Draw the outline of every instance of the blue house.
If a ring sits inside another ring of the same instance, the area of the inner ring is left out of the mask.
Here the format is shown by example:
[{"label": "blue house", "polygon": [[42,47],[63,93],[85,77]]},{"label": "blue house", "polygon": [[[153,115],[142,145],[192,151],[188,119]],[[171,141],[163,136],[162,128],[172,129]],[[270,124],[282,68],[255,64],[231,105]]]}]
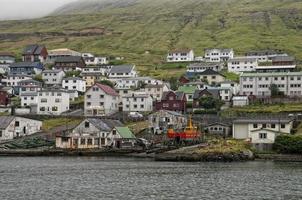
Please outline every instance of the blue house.
[{"label": "blue house", "polygon": [[18,63],[14,63],[9,66],[9,74],[14,75],[31,75],[40,74],[42,72],[43,68],[43,64],[39,62],[20,62]]}]

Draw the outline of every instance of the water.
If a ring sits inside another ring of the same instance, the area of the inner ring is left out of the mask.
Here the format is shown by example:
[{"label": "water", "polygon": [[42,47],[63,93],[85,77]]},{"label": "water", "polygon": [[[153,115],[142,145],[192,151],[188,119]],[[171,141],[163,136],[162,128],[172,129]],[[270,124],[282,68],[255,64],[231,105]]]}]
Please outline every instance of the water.
[{"label": "water", "polygon": [[253,162],[239,163],[187,163],[155,162],[150,160],[126,158],[48,157],[0,157],[0,200],[6,200],[27,199],[31,200],[52,199],[80,199],[121,199],[125,200],[132,199],[198,199],[287,199],[302,199],[302,163]]}]

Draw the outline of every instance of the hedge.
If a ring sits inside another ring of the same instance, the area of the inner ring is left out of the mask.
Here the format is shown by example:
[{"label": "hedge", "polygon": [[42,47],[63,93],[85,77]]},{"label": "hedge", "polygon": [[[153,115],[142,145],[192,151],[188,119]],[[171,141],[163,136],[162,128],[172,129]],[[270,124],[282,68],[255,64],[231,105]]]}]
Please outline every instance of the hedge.
[{"label": "hedge", "polygon": [[302,154],[302,137],[301,135],[297,136],[289,135],[279,135],[281,136],[277,136],[274,144],[273,147],[274,150],[280,153],[298,154]]}]

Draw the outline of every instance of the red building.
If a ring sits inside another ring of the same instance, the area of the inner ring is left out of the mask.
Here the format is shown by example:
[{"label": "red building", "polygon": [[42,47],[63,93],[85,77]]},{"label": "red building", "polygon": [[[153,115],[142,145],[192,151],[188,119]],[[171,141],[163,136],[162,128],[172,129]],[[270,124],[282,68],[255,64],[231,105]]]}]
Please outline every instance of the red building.
[{"label": "red building", "polygon": [[26,46],[22,54],[22,58],[23,62],[42,62],[42,63],[46,61],[48,54],[46,47],[41,45],[29,45],[27,46]]},{"label": "red building", "polygon": [[3,106],[7,106],[9,103],[9,93],[8,95],[7,91],[1,91],[0,89],[0,105]]},{"label": "red building", "polygon": [[179,79],[179,81],[181,84],[185,84],[190,82],[190,79],[185,76],[181,76]]},{"label": "red building", "polygon": [[156,101],[155,106],[156,110],[167,110],[179,112],[185,113],[186,111],[186,106],[187,100],[185,95],[183,92],[179,92],[169,91],[168,92],[164,92],[161,101]]}]

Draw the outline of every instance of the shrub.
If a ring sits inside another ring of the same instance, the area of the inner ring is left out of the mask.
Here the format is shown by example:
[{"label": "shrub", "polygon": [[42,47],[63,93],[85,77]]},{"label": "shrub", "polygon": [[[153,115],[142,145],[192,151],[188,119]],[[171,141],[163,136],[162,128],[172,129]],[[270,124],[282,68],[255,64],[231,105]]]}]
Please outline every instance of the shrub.
[{"label": "shrub", "polygon": [[277,136],[274,144],[273,147],[274,150],[280,153],[285,153],[298,154],[302,154],[302,136],[284,135],[279,135],[281,136]]}]

